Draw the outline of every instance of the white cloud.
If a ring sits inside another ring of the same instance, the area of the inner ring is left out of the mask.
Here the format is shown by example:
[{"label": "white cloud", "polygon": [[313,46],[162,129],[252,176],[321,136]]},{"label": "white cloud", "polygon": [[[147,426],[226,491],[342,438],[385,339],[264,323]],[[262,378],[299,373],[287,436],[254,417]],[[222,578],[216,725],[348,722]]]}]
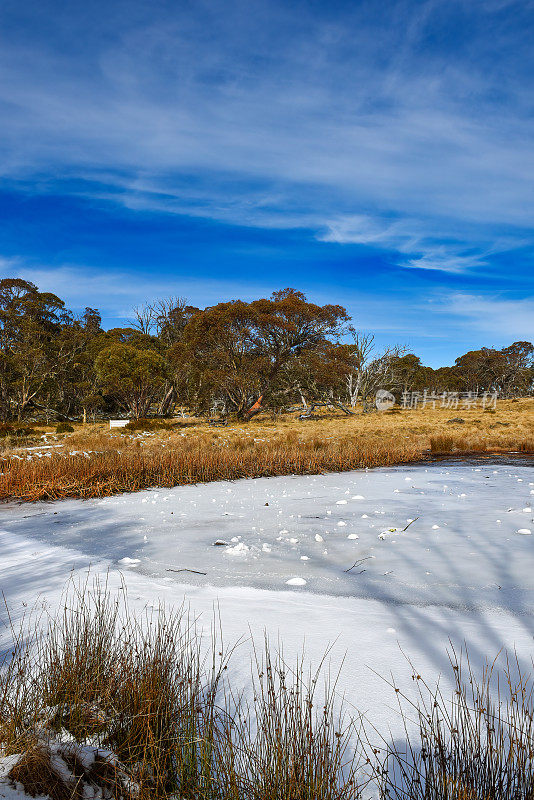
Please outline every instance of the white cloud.
[{"label": "white cloud", "polygon": [[[6,110],[2,130],[4,172],[9,179],[70,177],[103,180],[108,189],[85,188],[93,197],[98,191],[131,208],[206,216],[236,224],[272,227],[312,227],[326,241],[374,243],[401,252],[406,267],[460,272],[484,267],[493,228],[506,228],[513,247],[523,240],[532,220],[533,132],[528,85],[529,63],[521,5],[514,4],[511,33],[498,15],[503,3],[468,4],[438,0],[416,3],[396,0],[384,15],[379,4],[360,3],[336,15],[274,2],[173,4],[146,11],[131,0],[131,24],[111,12],[92,21],[95,28],[77,40],[86,17],[69,19],[68,42],[52,43],[38,37],[24,46],[7,36],[0,59],[0,101]],[[432,37],[446,18],[452,30],[472,13],[469,47],[452,37],[445,52]]]},{"label": "white cloud", "polygon": [[[136,306],[169,296],[184,296],[189,303],[202,307],[225,301],[238,299],[249,300],[270,296],[273,291],[283,287],[263,281],[236,281],[231,278],[197,280],[193,277],[173,279],[168,276],[163,277],[114,272],[103,273],[93,267],[72,264],[55,267],[12,266],[9,272],[10,277],[19,277],[35,283],[41,291],[51,291],[65,301],[67,307],[79,312],[87,306],[98,308],[106,319],[127,320]],[[398,295],[387,297],[380,293],[361,292],[352,288],[341,288],[327,284],[308,286],[299,283],[298,288],[306,293],[310,300],[319,304],[340,303],[345,306],[358,328],[382,334],[398,344],[405,344],[414,334],[419,338],[445,338],[446,334],[436,330],[432,323],[435,308],[424,303],[408,303],[405,297]]]},{"label": "white cloud", "polygon": [[12,273],[18,270],[21,263],[20,259],[16,257],[5,257],[0,255],[0,274],[3,272],[8,273]]},{"label": "white cloud", "polygon": [[440,312],[453,317],[459,318],[462,324],[487,336],[493,336],[495,340],[501,341],[504,339],[510,342],[519,340],[534,341],[534,298],[509,299],[501,297],[464,293],[454,293],[442,300]]},{"label": "white cloud", "polygon": [[94,268],[80,265],[64,265],[57,267],[24,267],[20,265],[9,267],[9,277],[19,277],[32,282],[42,291],[53,292],[65,301],[67,307],[79,311],[88,306],[97,308],[107,317],[127,320],[136,306],[171,296],[185,297],[189,303],[201,307],[239,297],[246,300],[269,295],[275,287],[257,283],[244,284],[231,280],[203,279],[201,283],[193,277],[174,279],[167,277],[140,275],[117,271],[103,272]]},{"label": "white cloud", "polygon": [[[498,296],[467,293],[432,293],[416,300],[400,290],[388,295],[378,286],[375,293],[359,291],[353,288],[317,284],[313,286],[299,285],[312,301],[322,304],[339,302],[346,307],[357,328],[375,333],[377,349],[395,344],[407,347],[423,357],[424,362],[436,367],[452,362],[456,356],[470,349],[482,346],[502,347],[518,340],[534,341],[534,298],[512,299]],[[41,290],[53,292],[65,300],[67,306],[79,312],[87,305],[98,308],[104,317],[106,327],[126,324],[135,306],[171,295],[184,297],[192,304],[200,307],[238,298],[246,300],[269,296],[273,290],[282,287],[263,281],[237,282],[232,279],[211,279],[199,281],[192,278],[172,280],[155,275],[151,278],[123,273],[102,273],[97,269],[80,265],[64,265],[56,268],[11,266],[7,273],[33,281]],[[451,358],[451,340],[456,344]]]},{"label": "white cloud", "polygon": [[383,219],[362,215],[350,215],[327,222],[326,231],[318,236],[322,241],[331,242],[362,244],[398,253],[398,263],[406,268],[432,270],[460,274],[477,270],[478,274],[488,263],[489,256],[497,252],[504,252],[527,244],[528,240],[524,238],[497,237],[490,231],[478,231],[478,240],[467,243],[466,231],[450,223],[448,228],[442,227],[434,220],[409,218],[395,219]]}]

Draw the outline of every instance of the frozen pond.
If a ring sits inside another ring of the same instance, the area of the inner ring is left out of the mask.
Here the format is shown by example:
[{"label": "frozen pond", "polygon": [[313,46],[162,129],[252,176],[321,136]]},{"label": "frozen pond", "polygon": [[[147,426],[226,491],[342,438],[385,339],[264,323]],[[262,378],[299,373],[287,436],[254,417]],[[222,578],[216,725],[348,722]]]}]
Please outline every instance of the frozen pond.
[{"label": "frozen pond", "polygon": [[[412,690],[411,670],[403,654],[407,654],[430,682],[446,667],[448,645],[468,646],[474,665],[506,648],[516,650],[520,662],[529,668],[534,647],[534,472],[528,464],[442,463],[312,476],[244,480],[156,490],[98,500],[0,507],[0,583],[15,621],[35,605],[53,610],[69,575],[104,574],[111,590],[125,582],[134,607],[186,603],[209,624],[215,607],[219,610],[224,636],[230,642],[268,633],[275,641],[279,635],[289,659],[304,646],[311,660],[317,663],[330,643],[334,669],[345,659],[340,689],[355,708],[372,713],[374,722],[390,727],[394,702],[380,677],[392,673],[407,691]],[[250,650],[242,646],[232,663],[233,675],[241,686],[248,686]],[[169,571],[186,568],[203,574]]]},{"label": "frozen pond", "polygon": [[[67,549],[155,578],[172,577],[175,582],[219,586],[249,586],[275,590],[291,587],[319,594],[376,599],[387,602],[473,608],[498,606],[529,614],[534,607],[534,537],[525,532],[534,532],[534,475],[528,465],[490,465],[438,464],[314,476],[272,478],[215,483],[143,492],[100,500],[74,501],[1,509],[0,526],[8,534]],[[185,568],[196,572],[168,572]]]}]

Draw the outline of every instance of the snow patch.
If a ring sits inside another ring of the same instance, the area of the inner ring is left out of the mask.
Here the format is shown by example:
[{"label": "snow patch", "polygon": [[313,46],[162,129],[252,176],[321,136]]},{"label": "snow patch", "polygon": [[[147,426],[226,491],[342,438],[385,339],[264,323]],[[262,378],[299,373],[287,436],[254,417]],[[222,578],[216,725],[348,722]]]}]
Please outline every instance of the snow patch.
[{"label": "snow patch", "polygon": [[238,542],[236,545],[225,548],[225,554],[232,556],[243,557],[247,555],[250,549],[249,547],[242,542]]}]

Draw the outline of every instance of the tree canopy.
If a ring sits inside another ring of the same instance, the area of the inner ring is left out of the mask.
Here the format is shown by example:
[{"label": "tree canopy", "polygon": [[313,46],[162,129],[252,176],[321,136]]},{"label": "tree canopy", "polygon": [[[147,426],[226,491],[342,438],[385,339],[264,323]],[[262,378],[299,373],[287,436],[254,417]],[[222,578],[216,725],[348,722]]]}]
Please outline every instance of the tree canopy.
[{"label": "tree canopy", "polygon": [[0,279],[0,419],[10,420],[45,414],[55,419],[72,419],[89,415],[125,413],[133,417],[172,414],[176,404],[198,414],[224,413],[247,419],[264,408],[277,409],[324,402],[350,409],[361,403],[367,408],[378,388],[388,389],[398,396],[407,391],[497,391],[508,397],[534,391],[534,345],[521,340],[501,349],[483,348],[461,355],[452,366],[435,370],[423,365],[417,355],[395,345],[378,351],[373,336],[356,330],[342,305],[314,305],[298,290],[287,288],[251,302],[236,300],[201,309],[189,305],[184,298],[168,298],[136,308],[129,326],[103,330],[99,310],[89,307],[76,317],[55,294],[40,291],[33,283],[17,278]]}]

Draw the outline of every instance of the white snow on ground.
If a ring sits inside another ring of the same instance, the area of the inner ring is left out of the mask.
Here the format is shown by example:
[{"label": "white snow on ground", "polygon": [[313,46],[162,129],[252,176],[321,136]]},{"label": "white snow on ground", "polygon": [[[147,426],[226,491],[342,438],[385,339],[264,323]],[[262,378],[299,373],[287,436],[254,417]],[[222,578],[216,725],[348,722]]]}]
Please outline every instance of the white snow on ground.
[{"label": "white snow on ground", "polygon": [[[473,664],[495,656],[501,648],[516,649],[520,662],[529,667],[534,648],[534,539],[518,532],[534,528],[531,506],[534,472],[530,466],[444,464],[381,469],[315,476],[243,480],[148,491],[106,499],[0,507],[0,587],[8,600],[14,621],[34,605],[53,610],[71,570],[77,577],[109,570],[108,585],[114,589],[125,579],[131,603],[139,607],[187,602],[210,625],[214,606],[218,605],[227,643],[253,635],[260,641],[265,630],[275,643],[280,637],[289,661],[304,647],[311,661],[318,662],[329,644],[333,645],[330,657],[334,670],[346,657],[338,689],[354,707],[369,714],[376,725],[400,733],[394,695],[380,679],[393,673],[401,688],[412,691],[411,671],[401,649],[430,683],[446,667],[448,642],[468,645]],[[239,685],[248,686],[250,647],[245,641],[232,658],[231,675]]]},{"label": "white snow on ground", "polygon": [[[111,795],[108,786],[104,791],[96,773],[90,773],[97,759],[116,766],[118,779],[118,787],[131,788],[136,794],[138,787],[127,775],[115,755],[109,750],[87,745],[80,745],[70,740],[64,741],[52,738],[46,741],[44,754],[45,761],[63,783],[63,788],[70,792],[74,790],[88,800],[100,800]],[[9,773],[21,759],[21,753],[0,758],[0,798],[7,800],[22,800],[33,796],[25,792],[23,785],[9,778]],[[68,761],[74,756],[83,772],[74,774]],[[38,795],[39,799],[44,795]]]}]

